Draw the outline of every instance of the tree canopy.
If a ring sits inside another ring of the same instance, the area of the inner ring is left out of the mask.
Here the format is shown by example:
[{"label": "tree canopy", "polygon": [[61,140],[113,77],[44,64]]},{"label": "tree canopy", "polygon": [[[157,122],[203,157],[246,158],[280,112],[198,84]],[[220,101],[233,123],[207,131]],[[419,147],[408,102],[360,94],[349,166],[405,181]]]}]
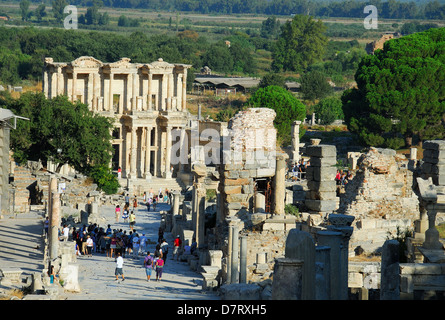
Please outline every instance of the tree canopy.
[{"label": "tree canopy", "polygon": [[355,76],[357,87],[344,92],[342,98],[344,115],[349,130],[356,133],[364,144],[371,146],[380,146],[398,149],[412,138],[417,136],[420,140],[437,138],[441,139],[445,137],[444,117],[445,109],[445,28],[437,28],[395,39],[385,42],[383,50],[377,50],[374,55],[365,56],[360,64]]},{"label": "tree canopy", "polygon": [[274,121],[274,125],[277,130],[278,139],[285,145],[291,142],[291,138],[290,134],[291,132],[291,126],[294,120],[298,120],[303,121],[306,115],[306,109],[304,105],[288,91],[281,87],[273,85],[257,89],[247,102],[250,107],[259,108],[270,108],[276,111],[276,117]]},{"label": "tree canopy", "polygon": [[324,33],[326,29],[325,25],[320,20],[316,21],[311,16],[303,15],[295,15],[291,21],[287,21],[281,28],[281,33],[278,39],[272,55],[273,60],[272,64],[272,68],[277,71],[289,71],[300,72],[305,70],[309,65],[322,58],[328,42]]},{"label": "tree canopy", "polygon": [[29,121],[18,121],[16,130],[11,130],[11,148],[14,153],[14,158],[18,163],[30,160],[45,162],[51,160],[60,166],[68,164],[78,171],[88,175],[93,167],[103,165],[107,166],[111,160],[113,149],[111,143],[111,133],[112,124],[109,119],[91,112],[85,104],[79,103],[72,104],[65,95],[50,99],[46,99],[43,93],[36,93],[28,92],[21,95],[19,99],[13,99],[9,97],[3,97],[0,101],[0,106],[9,109],[15,114],[29,119]]}]

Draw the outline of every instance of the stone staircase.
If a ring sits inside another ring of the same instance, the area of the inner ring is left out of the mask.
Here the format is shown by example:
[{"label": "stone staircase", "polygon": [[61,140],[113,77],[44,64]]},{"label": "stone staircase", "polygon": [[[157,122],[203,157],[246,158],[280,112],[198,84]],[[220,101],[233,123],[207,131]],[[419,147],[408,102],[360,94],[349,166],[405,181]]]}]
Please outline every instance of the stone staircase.
[{"label": "stone staircase", "polygon": [[[165,179],[167,178],[162,178],[152,177],[150,181],[143,179],[135,179],[131,181],[128,187],[128,192],[131,196],[135,194],[139,196],[143,195],[144,192],[148,192],[152,188],[156,195],[160,190],[164,191],[166,189],[174,191],[182,191],[186,189],[186,185],[179,179],[175,178]],[[127,179],[119,179],[120,186],[126,189],[127,185]]]}]

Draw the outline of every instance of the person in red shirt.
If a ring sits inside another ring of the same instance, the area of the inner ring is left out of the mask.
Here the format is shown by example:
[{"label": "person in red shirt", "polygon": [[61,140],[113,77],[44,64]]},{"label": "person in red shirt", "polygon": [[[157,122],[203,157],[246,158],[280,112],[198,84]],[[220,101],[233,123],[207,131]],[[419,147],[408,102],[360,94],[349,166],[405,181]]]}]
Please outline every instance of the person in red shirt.
[{"label": "person in red shirt", "polygon": [[174,239],[174,244],[173,259],[174,259],[176,255],[176,260],[178,260],[179,256],[179,251],[182,244],[182,242],[179,235],[178,234],[175,240]]}]

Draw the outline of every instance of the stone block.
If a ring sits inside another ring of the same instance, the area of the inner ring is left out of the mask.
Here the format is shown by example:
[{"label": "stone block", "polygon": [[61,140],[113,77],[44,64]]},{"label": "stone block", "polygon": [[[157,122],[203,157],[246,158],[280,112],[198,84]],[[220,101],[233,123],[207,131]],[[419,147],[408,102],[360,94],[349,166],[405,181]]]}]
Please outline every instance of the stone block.
[{"label": "stone block", "polygon": [[275,168],[258,168],[256,171],[256,177],[271,177],[275,175]]},{"label": "stone block", "polygon": [[329,157],[336,157],[336,147],[333,145],[311,145],[306,147],[306,154],[311,157],[316,157],[320,158]]},{"label": "stone block", "polygon": [[324,212],[335,211],[337,208],[337,202],[334,200],[318,200],[306,199],[305,201],[305,205],[311,210],[319,212]]},{"label": "stone block", "polygon": [[224,177],[230,179],[236,179],[240,177],[239,174],[240,172],[237,170],[233,170],[229,171],[225,171],[224,173]]},{"label": "stone block", "polygon": [[224,183],[226,187],[227,186],[241,186],[247,184],[249,184],[250,180],[251,179],[245,178],[239,178],[237,179],[225,179]]},{"label": "stone block", "polygon": [[227,184],[224,188],[224,193],[229,194],[234,194],[241,193],[242,191],[242,186],[227,186]]},{"label": "stone block", "polygon": [[336,200],[337,195],[336,192],[331,192],[315,191],[311,191],[311,190],[306,193],[306,195],[307,199],[318,200]]},{"label": "stone block", "polygon": [[307,182],[307,187],[311,190],[329,192],[335,192],[336,190],[336,182],[335,180],[329,181],[322,181],[324,182],[310,180],[310,181]]},{"label": "stone block", "polygon": [[313,157],[310,160],[310,166],[313,167],[329,166],[333,166],[336,165],[337,161],[336,157],[325,157],[321,158]]},{"label": "stone block", "polygon": [[351,288],[359,288],[363,287],[363,275],[362,273],[354,272],[348,272],[348,287]]},{"label": "stone block", "polygon": [[248,196],[247,194],[230,194],[226,196],[226,201],[229,202],[247,202]]},{"label": "stone block", "polygon": [[337,170],[337,168],[332,166],[320,167],[314,167],[310,166],[309,168],[308,166],[306,173],[308,182],[309,180],[316,181],[334,181]]}]

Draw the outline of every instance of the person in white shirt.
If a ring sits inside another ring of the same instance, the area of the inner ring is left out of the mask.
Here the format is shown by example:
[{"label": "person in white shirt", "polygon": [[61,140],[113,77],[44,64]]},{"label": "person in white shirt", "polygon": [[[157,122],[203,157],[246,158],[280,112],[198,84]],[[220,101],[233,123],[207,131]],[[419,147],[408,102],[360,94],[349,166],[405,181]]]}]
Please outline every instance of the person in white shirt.
[{"label": "person in white shirt", "polygon": [[118,251],[116,254],[117,258],[116,259],[116,265],[115,272],[116,282],[119,280],[118,277],[120,274],[122,277],[122,281],[126,280],[125,279],[123,271],[123,259],[120,252]]},{"label": "person in white shirt", "polygon": [[89,234],[87,237],[86,243],[88,255],[90,258],[92,255],[92,251],[94,244],[93,240],[90,236]]},{"label": "person in white shirt", "polygon": [[64,227],[62,231],[62,240],[64,241],[68,241],[69,233],[69,229],[67,225],[64,225]]}]

